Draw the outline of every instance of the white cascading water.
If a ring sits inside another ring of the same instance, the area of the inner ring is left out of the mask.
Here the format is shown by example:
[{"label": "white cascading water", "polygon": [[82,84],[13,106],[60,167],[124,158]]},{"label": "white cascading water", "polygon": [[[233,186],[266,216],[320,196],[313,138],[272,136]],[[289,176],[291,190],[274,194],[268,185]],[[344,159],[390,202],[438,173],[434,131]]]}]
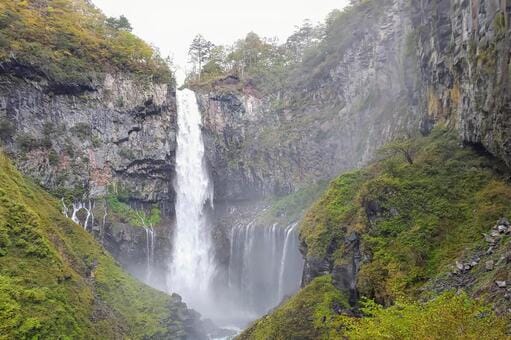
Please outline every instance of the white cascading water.
[{"label": "white cascading water", "polygon": [[172,257],[167,280],[168,290],[177,293],[182,296],[185,302],[195,309],[210,317],[211,300],[214,294],[210,291],[211,282],[215,271],[215,266],[213,258],[211,237],[206,214],[207,205],[213,203],[213,191],[204,160],[204,145],[201,130],[201,116],[194,92],[185,88],[177,93],[178,111],[178,123],[175,190],[176,194],[176,228],[174,232]]},{"label": "white cascading water", "polygon": [[266,313],[271,309],[275,307],[287,296],[291,295],[299,289],[304,262],[299,250],[299,245],[297,229],[298,223],[293,223],[287,226],[281,226],[277,224],[263,226],[257,225],[254,221],[246,225],[239,225],[234,227],[231,232],[230,261],[228,271],[228,287],[234,299],[238,304],[237,309],[241,319],[244,313],[247,319],[254,319]]}]

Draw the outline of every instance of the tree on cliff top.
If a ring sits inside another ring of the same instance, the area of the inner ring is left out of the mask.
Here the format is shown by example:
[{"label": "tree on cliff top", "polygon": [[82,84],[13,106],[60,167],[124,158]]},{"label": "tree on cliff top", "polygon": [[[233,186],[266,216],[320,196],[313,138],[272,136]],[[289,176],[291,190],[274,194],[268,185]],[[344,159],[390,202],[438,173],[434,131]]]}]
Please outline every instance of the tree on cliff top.
[{"label": "tree on cliff top", "polygon": [[190,57],[190,61],[194,64],[194,67],[197,72],[200,81],[202,65],[208,61],[210,57],[212,49],[214,48],[214,44],[210,41],[206,40],[201,34],[197,34],[193,40],[188,53]]}]

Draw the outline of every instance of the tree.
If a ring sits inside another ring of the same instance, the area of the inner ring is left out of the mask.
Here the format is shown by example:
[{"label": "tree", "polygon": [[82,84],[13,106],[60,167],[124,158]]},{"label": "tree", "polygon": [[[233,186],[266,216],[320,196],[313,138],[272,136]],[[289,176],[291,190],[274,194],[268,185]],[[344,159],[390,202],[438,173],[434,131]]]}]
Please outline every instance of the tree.
[{"label": "tree", "polygon": [[211,56],[211,52],[215,45],[210,41],[206,40],[201,34],[197,34],[193,40],[188,53],[190,57],[191,62],[193,63],[195,68],[200,82],[201,76],[202,65],[208,61]]},{"label": "tree", "polygon": [[132,27],[128,19],[123,15],[121,15],[118,19],[114,17],[108,17],[106,21],[107,25],[117,30],[125,30],[123,31],[131,32],[133,28]]},{"label": "tree", "polygon": [[405,137],[398,138],[386,145],[382,148],[380,150],[381,153],[388,157],[392,157],[400,153],[410,165],[414,165],[414,159],[417,152],[417,146],[414,139],[409,136]]}]

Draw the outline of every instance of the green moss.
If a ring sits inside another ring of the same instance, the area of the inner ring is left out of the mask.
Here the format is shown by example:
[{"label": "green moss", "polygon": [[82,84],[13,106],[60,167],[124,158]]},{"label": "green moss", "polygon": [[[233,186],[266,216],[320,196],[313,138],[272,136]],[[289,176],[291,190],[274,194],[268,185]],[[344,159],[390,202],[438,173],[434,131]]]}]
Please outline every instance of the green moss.
[{"label": "green moss", "polygon": [[[357,288],[362,295],[371,299],[363,305],[364,318],[356,319],[335,313],[329,301],[341,301],[340,306],[348,306],[346,300],[332,284],[330,275],[317,278],[271,314],[256,322],[242,335],[240,339],[449,339],[506,338],[506,323],[484,305],[464,295],[444,294],[439,296],[428,288],[433,280],[452,270],[451,266],[461,255],[479,250],[484,242],[481,233],[489,231],[501,216],[511,216],[511,187],[502,176],[505,172],[495,160],[479,154],[469,147],[461,147],[455,133],[437,128],[430,135],[398,143],[413,149],[412,162],[393,146],[385,148],[381,154],[386,157],[363,169],[342,175],[333,181],[323,195],[309,210],[302,222],[300,236],[307,245],[307,257],[334,259],[337,266],[353,259],[344,257],[345,237],[353,231],[361,235],[361,249],[367,258],[358,274]],[[495,280],[509,280],[508,268],[501,262],[490,274],[481,265],[471,271],[476,280],[468,292],[498,304],[502,296],[494,292]],[[503,258],[510,247],[500,246],[493,259]],[[426,303],[413,302],[425,297],[434,299]]]},{"label": "green moss", "polygon": [[283,304],[271,314],[264,317],[249,327],[238,339],[328,339],[333,325],[337,318],[336,309],[348,306],[347,299],[332,285],[332,276],[324,276],[316,279]]},{"label": "green moss", "polygon": [[[356,231],[362,234],[362,246],[371,256],[372,260],[362,266],[358,279],[358,287],[361,293],[387,305],[400,296],[417,296],[424,283],[446,268],[465,252],[482,245],[481,232],[487,232],[501,216],[511,216],[511,188],[493,168],[495,161],[479,155],[468,147],[462,148],[453,133],[438,128],[431,136],[417,139],[413,142],[415,150],[412,164],[400,154],[377,162],[366,169],[343,175],[333,181],[325,194],[307,214],[302,224],[301,236],[308,248],[308,256],[315,257],[333,256],[338,263],[343,263],[341,246],[348,232]],[[369,206],[376,207],[370,220],[368,220]]]},{"label": "green moss", "polygon": [[86,231],[63,216],[59,210],[59,202],[44,192],[36,185],[22,177],[4,156],[0,156],[0,339],[48,339],[56,337],[74,339],[92,338],[97,339],[128,338],[132,339],[175,338],[186,334],[181,321],[183,314],[182,305],[170,297],[141,284],[124,272],[112,257],[108,255]]},{"label": "green moss", "polygon": [[161,211],[157,206],[153,206],[149,214],[142,210],[138,210],[131,207],[128,204],[121,201],[118,196],[111,194],[107,198],[108,206],[112,213],[112,214],[116,216],[116,219],[132,225],[133,226],[141,227],[145,227],[154,226],[159,224],[161,220]]},{"label": "green moss", "polygon": [[332,181],[328,189],[325,193],[304,217],[300,228],[300,237],[306,242],[308,249],[307,256],[316,257],[322,257],[327,255],[327,251],[331,243],[335,240],[340,238],[347,232],[347,228],[353,226],[357,226],[358,211],[357,198],[358,191],[368,175],[363,171],[355,171],[344,175]]}]

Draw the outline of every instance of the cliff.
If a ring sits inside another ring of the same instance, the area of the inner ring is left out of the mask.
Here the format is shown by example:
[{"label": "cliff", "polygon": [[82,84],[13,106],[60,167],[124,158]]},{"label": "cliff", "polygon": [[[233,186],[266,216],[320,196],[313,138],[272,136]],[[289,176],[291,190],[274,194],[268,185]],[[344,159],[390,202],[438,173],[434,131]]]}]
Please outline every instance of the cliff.
[{"label": "cliff", "polygon": [[[306,338],[350,337],[355,339],[373,337],[406,337],[402,334],[420,338],[420,326],[427,332],[438,331],[432,338],[442,338],[456,330],[466,338],[472,330],[484,337],[489,330],[471,310],[462,311],[459,307],[474,304],[476,299],[487,305],[487,317],[495,313],[502,316],[498,330],[505,335],[505,322],[510,306],[507,289],[509,282],[509,222],[505,217],[510,215],[510,187],[506,165],[469,147],[460,147],[455,134],[446,130],[434,129],[430,136],[413,140],[409,147],[413,156],[409,160],[400,144],[389,144],[383,159],[361,169],[341,175],[331,183],[325,193],[308,211],[301,223],[300,236],[306,261],[301,291],[250,327],[240,338],[256,339],[261,335],[275,337],[307,333]],[[436,307],[430,311],[437,317],[429,319],[427,305],[408,306],[409,301],[429,301]],[[396,305],[395,310],[381,308],[381,315],[368,304],[367,298],[385,307]],[[463,300],[457,302],[447,298],[450,291],[464,292]],[[396,317],[387,328],[387,322],[395,311]],[[365,333],[373,321],[374,333]],[[329,288],[325,290],[316,287],[321,282]],[[439,319],[451,325],[447,327],[438,323]],[[295,322],[296,318],[312,321]],[[395,333],[397,326],[403,333]],[[449,317],[453,313],[459,317]]]},{"label": "cliff", "polygon": [[107,18],[87,0],[58,2],[5,2],[0,5],[3,14],[0,21],[0,141],[5,152],[12,158],[19,169],[61,199],[63,213],[94,234],[119,261],[140,277],[145,276],[150,250],[147,246],[149,236],[148,231],[164,220],[166,228],[150,232],[155,234],[153,244],[158,250],[153,262],[159,269],[165,266],[169,248],[169,228],[173,213],[174,192],[172,185],[176,143],[176,113],[175,84],[169,67],[154,49],[124,28],[113,25],[116,19]]},{"label": "cliff", "polygon": [[204,118],[204,131],[207,137],[209,164],[218,190],[217,200],[249,199],[255,197],[287,194],[309,182],[333,177],[340,172],[365,163],[371,158],[377,148],[397,135],[418,129],[420,122],[418,107],[417,69],[415,50],[412,45],[412,24],[410,18],[402,8],[409,6],[400,2],[384,1],[379,3],[369,2],[347,11],[337,19],[323,43],[318,48],[317,56],[301,63],[284,75],[285,81],[281,88],[260,90],[248,80],[231,76],[214,81],[208,86],[196,87]]},{"label": "cliff", "polygon": [[209,156],[214,178],[220,188],[228,187],[229,192],[218,192],[218,198],[247,198],[253,195],[285,194],[312,180],[333,177],[340,172],[367,163],[381,145],[397,136],[407,134],[428,133],[435,124],[445,124],[457,131],[464,142],[480,145],[497,157],[509,163],[509,8],[504,1],[440,1],[364,1],[348,8],[333,21],[314,55],[306,57],[283,75],[283,84],[267,84],[268,89],[249,80],[231,76],[213,81],[207,86],[197,86],[198,96],[204,115],[204,130],[209,139]]}]

